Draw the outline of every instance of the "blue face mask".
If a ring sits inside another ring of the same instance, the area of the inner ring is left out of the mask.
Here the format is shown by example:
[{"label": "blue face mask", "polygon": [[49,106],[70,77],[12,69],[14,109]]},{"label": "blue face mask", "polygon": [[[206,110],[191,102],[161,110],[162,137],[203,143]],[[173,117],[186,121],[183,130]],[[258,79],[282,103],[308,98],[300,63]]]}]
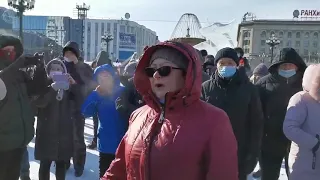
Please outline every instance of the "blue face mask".
[{"label": "blue face mask", "polygon": [[224,78],[228,78],[233,76],[236,72],[236,67],[234,66],[222,66],[218,68],[219,75]]},{"label": "blue face mask", "polygon": [[288,78],[289,78],[295,75],[296,74],[296,70],[293,69],[289,70],[283,70],[279,69],[278,74],[283,77]]}]

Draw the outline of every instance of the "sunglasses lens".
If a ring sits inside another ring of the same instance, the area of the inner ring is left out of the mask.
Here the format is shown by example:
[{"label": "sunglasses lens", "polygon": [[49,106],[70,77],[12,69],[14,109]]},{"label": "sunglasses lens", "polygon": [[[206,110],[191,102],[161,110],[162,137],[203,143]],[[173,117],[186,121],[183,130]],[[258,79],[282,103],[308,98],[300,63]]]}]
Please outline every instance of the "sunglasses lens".
[{"label": "sunglasses lens", "polygon": [[163,77],[168,76],[169,75],[171,71],[171,67],[169,66],[164,66],[158,69],[158,71],[159,75]]},{"label": "sunglasses lens", "polygon": [[154,68],[145,68],[145,72],[148,77],[153,77],[153,76],[156,71]]}]

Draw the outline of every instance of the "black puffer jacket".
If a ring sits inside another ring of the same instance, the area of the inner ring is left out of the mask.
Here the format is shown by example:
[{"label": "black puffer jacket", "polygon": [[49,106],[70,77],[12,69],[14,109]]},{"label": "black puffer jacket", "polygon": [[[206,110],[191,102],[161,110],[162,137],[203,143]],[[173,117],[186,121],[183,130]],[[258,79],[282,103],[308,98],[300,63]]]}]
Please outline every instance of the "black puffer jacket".
[{"label": "black puffer jacket", "polygon": [[[290,99],[294,94],[302,90],[302,80],[303,74],[307,66],[302,59],[294,49],[290,48],[284,48],[280,54],[280,58],[271,65],[268,70],[269,70],[270,74],[261,78],[256,84],[259,90],[261,100],[263,109],[265,122],[264,129],[264,133],[262,145],[262,150],[267,151],[271,153],[281,153],[286,150],[289,144],[289,140],[285,136],[282,129],[283,123],[287,109],[287,106]],[[282,77],[278,73],[278,66],[283,63],[291,63],[295,64],[298,68],[297,73],[293,77],[287,78]]]},{"label": "black puffer jacket", "polygon": [[[211,80],[207,81],[202,84],[202,99],[207,102],[224,110],[229,116],[233,129],[235,135],[238,142],[238,149],[239,167],[239,171],[243,171],[244,167],[248,165],[246,159],[251,156],[253,160],[259,155],[262,132],[263,118],[260,100],[257,89],[249,81],[245,73],[238,70],[231,80],[226,80],[220,77],[217,71]],[[256,162],[252,162],[250,165],[254,167]],[[243,173],[251,173],[249,172],[240,172]]]}]

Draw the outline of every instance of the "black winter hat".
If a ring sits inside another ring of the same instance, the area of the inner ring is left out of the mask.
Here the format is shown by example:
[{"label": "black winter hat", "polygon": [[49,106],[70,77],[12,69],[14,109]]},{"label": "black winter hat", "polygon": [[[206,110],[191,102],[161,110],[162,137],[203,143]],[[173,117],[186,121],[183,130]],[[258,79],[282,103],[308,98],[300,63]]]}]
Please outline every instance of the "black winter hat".
[{"label": "black winter hat", "polygon": [[204,49],[202,50],[200,50],[201,55],[204,57],[208,55],[208,52]]},{"label": "black winter hat", "polygon": [[70,51],[75,54],[75,55],[78,59],[80,56],[80,52],[79,47],[77,43],[72,41],[68,41],[70,42],[67,42],[63,49],[63,57],[66,51]]},{"label": "black winter hat", "polygon": [[238,66],[239,64],[239,58],[236,51],[232,48],[222,48],[224,49],[220,49],[217,53],[215,57],[215,63],[217,66],[218,61],[223,58],[229,58],[235,61]]},{"label": "black winter hat", "polygon": [[13,36],[10,36],[0,35],[0,49],[5,47],[8,46],[14,46],[16,54],[16,58],[20,57],[23,53],[23,46],[20,40],[17,38]]}]

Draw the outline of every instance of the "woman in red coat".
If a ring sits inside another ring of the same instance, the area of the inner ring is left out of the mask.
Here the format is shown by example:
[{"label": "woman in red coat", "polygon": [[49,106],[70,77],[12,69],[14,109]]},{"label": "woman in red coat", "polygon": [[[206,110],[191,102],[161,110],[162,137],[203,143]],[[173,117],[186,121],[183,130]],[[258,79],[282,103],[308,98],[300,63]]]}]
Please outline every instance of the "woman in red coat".
[{"label": "woman in red coat", "polygon": [[144,98],[146,105],[133,112],[130,118],[130,126],[118,148],[115,159],[101,180],[238,180],[237,145],[228,117],[224,111],[204,102],[200,100],[202,71],[198,54],[194,48],[186,44],[168,41],[148,48],[145,52],[138,65],[135,73],[134,80],[135,85],[138,91]]}]

